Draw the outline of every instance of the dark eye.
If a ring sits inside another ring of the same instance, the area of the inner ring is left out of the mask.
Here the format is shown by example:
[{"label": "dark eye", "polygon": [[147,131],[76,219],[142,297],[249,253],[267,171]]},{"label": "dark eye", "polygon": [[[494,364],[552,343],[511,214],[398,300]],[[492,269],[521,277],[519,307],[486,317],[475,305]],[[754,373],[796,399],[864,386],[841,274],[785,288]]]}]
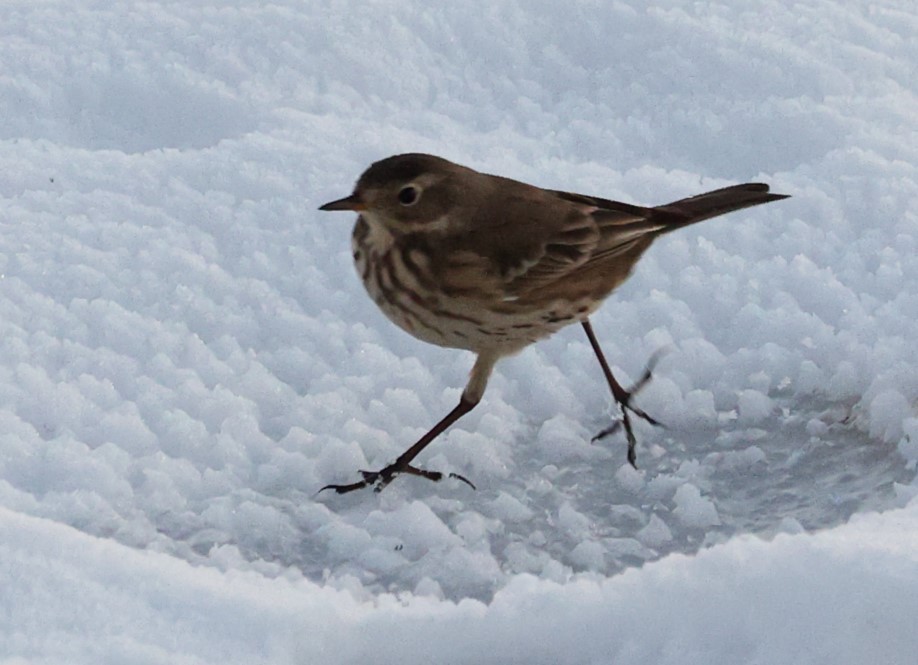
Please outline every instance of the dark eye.
[{"label": "dark eye", "polygon": [[405,206],[410,206],[416,203],[420,196],[420,192],[416,187],[409,185],[404,187],[399,191],[397,196],[399,203]]}]

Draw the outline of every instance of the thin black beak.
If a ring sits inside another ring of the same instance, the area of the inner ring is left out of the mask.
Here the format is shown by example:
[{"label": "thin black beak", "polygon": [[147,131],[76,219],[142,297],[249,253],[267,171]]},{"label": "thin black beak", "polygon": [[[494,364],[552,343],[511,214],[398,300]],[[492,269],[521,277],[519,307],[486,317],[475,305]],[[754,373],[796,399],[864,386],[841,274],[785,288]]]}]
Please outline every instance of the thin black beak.
[{"label": "thin black beak", "polygon": [[355,193],[347,197],[326,203],[318,208],[319,210],[326,211],[341,211],[346,210],[357,211],[361,211],[365,209],[365,205],[359,196]]}]

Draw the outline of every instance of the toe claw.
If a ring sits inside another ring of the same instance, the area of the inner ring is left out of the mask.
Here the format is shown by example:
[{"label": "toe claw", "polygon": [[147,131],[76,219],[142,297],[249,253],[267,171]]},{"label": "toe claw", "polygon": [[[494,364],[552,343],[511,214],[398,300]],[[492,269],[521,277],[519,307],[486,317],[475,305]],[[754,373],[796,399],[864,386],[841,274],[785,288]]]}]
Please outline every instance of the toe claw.
[{"label": "toe claw", "polygon": [[591,440],[591,442],[596,442],[618,431],[622,425],[622,420],[616,420],[612,425],[602,430],[594,436]]},{"label": "toe claw", "polygon": [[627,452],[627,460],[636,470],[636,441],[631,422],[630,413],[654,426],[665,427],[662,423],[648,414],[642,409],[631,404],[631,399],[651,380],[653,369],[668,349],[664,348],[659,350],[652,355],[643,374],[627,391],[619,386],[617,391],[613,388],[613,395],[622,412],[622,417],[593,437],[592,442],[597,441],[624,428],[628,445]]},{"label": "toe claw", "polygon": [[339,494],[343,494],[360,489],[368,486],[369,482],[365,481],[361,481],[351,484],[329,484],[324,486],[317,491],[316,496],[326,490],[332,490]]},{"label": "toe claw", "polygon": [[470,486],[473,490],[477,490],[477,487],[468,479],[464,476],[457,473],[451,472],[448,477],[454,479],[460,480]]},{"label": "toe claw", "polygon": [[[396,465],[392,464],[378,471],[359,470],[362,480],[351,484],[329,484],[324,486],[316,492],[317,495],[326,490],[332,490],[339,494],[343,494],[372,486],[375,493],[381,492],[398,474],[403,473],[414,475],[436,482],[440,481],[444,476],[443,472],[426,470],[410,465],[406,465],[400,469],[395,469]],[[449,473],[447,477],[457,479],[469,485],[473,489],[477,489],[474,484],[461,474]]]}]

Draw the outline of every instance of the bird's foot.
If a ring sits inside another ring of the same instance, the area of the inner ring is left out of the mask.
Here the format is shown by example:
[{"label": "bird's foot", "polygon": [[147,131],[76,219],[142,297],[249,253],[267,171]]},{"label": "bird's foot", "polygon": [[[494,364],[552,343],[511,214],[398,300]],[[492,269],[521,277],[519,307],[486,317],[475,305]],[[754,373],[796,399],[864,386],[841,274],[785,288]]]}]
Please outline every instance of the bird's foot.
[{"label": "bird's foot", "polygon": [[622,417],[593,437],[591,441],[595,442],[624,428],[628,445],[627,458],[632,467],[636,468],[636,438],[634,434],[629,412],[652,425],[663,427],[662,423],[657,420],[638,407],[631,404],[632,398],[651,380],[653,370],[666,350],[656,351],[651,357],[640,379],[627,390],[614,391],[613,396],[622,411]]},{"label": "bird's foot", "polygon": [[[415,475],[436,482],[440,481],[444,476],[443,472],[425,470],[411,465],[404,465],[400,469],[397,462],[377,471],[360,470],[362,480],[351,484],[330,484],[321,488],[317,493],[327,490],[333,490],[340,495],[372,486],[375,492],[380,492],[400,473]],[[474,484],[461,474],[449,473],[447,477],[459,480],[467,484],[473,489],[477,489]]]}]

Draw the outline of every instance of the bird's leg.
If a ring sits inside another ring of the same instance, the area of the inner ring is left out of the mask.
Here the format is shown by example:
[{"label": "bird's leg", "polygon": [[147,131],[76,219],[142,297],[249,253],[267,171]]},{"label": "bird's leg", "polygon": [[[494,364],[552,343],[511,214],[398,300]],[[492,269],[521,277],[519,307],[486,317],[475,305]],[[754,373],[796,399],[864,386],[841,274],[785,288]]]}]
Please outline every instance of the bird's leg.
[{"label": "bird's leg", "polygon": [[[444,475],[440,472],[430,471],[414,467],[410,463],[424,448],[453,423],[474,408],[476,403],[466,401],[463,395],[458,405],[430,430],[391,464],[378,471],[372,471],[360,470],[363,480],[349,484],[330,484],[323,487],[318,491],[330,490],[342,494],[374,485],[377,492],[381,491],[397,474],[402,473],[416,475],[434,481],[440,481]],[[450,477],[455,477],[474,487],[469,480],[458,474],[450,474]]]},{"label": "bird's leg", "polygon": [[[421,469],[410,464],[421,451],[451,425],[474,408],[480,401],[492,369],[500,355],[483,353],[478,356],[471,372],[469,381],[460,399],[459,404],[391,464],[378,471],[370,471],[360,470],[363,480],[349,484],[330,484],[323,487],[318,491],[333,490],[339,494],[343,494],[370,486],[375,486],[375,491],[380,492],[399,474],[407,474],[419,476],[432,481],[442,480],[444,473]],[[448,477],[463,481],[474,489],[474,484],[462,475],[451,472]]]},{"label": "bird's leg", "polygon": [[652,371],[659,359],[661,353],[655,353],[651,358],[641,378],[627,390],[616,380],[606,360],[588,318],[581,323],[600,364],[616,403],[620,406],[622,413],[622,419],[617,421],[611,426],[598,433],[592,440],[596,441],[617,431],[620,427],[624,427],[628,444],[627,457],[630,464],[636,468],[636,438],[634,434],[629,415],[629,411],[653,425],[658,426],[662,424],[639,408],[631,404],[631,398],[635,395],[648,383],[652,376]]}]

